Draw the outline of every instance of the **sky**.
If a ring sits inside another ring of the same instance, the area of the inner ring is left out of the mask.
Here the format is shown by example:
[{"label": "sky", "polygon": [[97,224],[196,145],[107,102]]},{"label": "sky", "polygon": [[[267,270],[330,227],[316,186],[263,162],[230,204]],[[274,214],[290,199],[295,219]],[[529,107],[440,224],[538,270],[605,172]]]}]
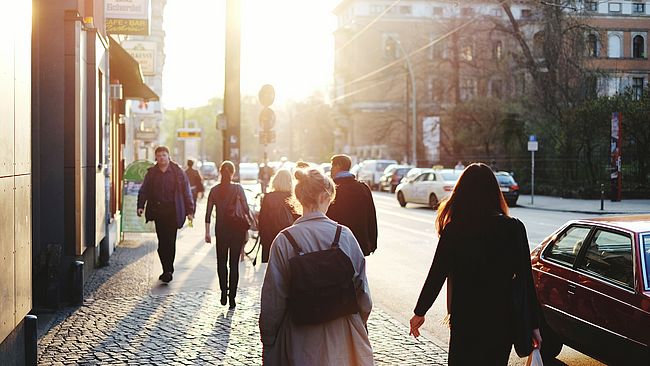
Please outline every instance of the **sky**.
[{"label": "sky", "polygon": [[[292,100],[300,100],[318,91],[327,91],[332,82],[334,53],[333,31],[336,25],[336,18],[331,12],[341,0],[240,0],[242,9],[241,89],[242,95],[257,95],[261,86],[268,83],[275,87],[277,104]],[[163,23],[165,34],[165,64],[163,74],[163,106],[168,109],[205,105],[211,97],[223,97],[224,75],[225,0],[167,0]]]}]

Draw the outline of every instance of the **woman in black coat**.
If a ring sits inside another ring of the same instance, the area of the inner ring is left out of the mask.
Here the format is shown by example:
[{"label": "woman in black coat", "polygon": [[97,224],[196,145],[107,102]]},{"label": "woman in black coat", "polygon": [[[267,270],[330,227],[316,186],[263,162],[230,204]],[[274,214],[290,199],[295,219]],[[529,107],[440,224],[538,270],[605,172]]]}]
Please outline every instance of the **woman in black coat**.
[{"label": "woman in black coat", "polygon": [[271,179],[271,192],[265,194],[261,206],[258,225],[260,241],[262,248],[262,263],[268,263],[271,244],[279,232],[283,229],[292,225],[299,215],[295,213],[291,203],[293,188],[293,181],[290,170],[285,169],[279,169]]},{"label": "woman in black coat", "polygon": [[[246,240],[246,230],[230,227],[225,223],[226,213],[229,206],[234,204],[235,200],[240,199],[247,213],[249,209],[244,191],[240,184],[231,182],[235,168],[233,163],[225,160],[220,167],[221,181],[211,189],[208,198],[205,220],[205,243],[211,243],[210,225],[212,210],[216,208],[216,220],[215,227],[217,262],[217,269],[221,293],[221,304],[226,305],[228,299],[231,310],[237,305],[235,301],[239,277],[239,257]],[[231,271],[228,276],[228,267]]]},{"label": "woman in black coat", "polygon": [[425,321],[425,314],[435,301],[445,280],[448,279],[448,306],[451,330],[448,365],[507,365],[513,342],[512,330],[512,275],[516,273],[523,275],[529,297],[531,322],[534,328],[531,333],[531,343],[536,347],[541,346],[541,337],[539,332],[537,302],[533,282],[528,243],[524,226],[519,220],[508,216],[508,207],[500,191],[497,179],[486,164],[478,163],[469,166],[464,170],[448,200],[440,204],[436,221],[436,227],[440,237],[432,265],[421,292],[410,323],[411,335],[419,336],[419,329]]}]

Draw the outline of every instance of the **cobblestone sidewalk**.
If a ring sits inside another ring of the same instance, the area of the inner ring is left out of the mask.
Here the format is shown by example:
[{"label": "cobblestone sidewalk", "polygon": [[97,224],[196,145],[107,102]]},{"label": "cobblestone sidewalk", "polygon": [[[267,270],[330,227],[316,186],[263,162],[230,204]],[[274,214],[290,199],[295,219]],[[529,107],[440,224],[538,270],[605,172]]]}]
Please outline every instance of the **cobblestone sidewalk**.
[{"label": "cobblestone sidewalk", "polygon": [[[111,265],[95,272],[86,286],[86,299],[81,307],[66,309],[59,314],[54,325],[39,341],[38,365],[88,364],[189,365],[221,364],[226,365],[260,365],[262,352],[258,327],[259,301],[261,284],[242,286],[238,292],[238,303],[235,311],[220,305],[217,292],[211,290],[161,294],[152,291],[152,268],[157,259],[155,242],[151,240],[123,242],[111,258]],[[424,337],[417,340],[408,336],[408,328],[375,307],[371,315],[368,326],[376,363],[380,365],[446,365],[446,351]],[[246,269],[252,268],[251,262],[246,260]]]}]

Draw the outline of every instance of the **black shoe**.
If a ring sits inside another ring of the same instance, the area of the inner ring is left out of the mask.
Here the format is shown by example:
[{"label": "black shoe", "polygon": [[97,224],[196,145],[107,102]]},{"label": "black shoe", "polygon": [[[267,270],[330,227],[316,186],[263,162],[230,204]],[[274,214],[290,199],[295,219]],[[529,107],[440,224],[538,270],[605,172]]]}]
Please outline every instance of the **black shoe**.
[{"label": "black shoe", "polygon": [[234,298],[230,298],[229,301],[229,309],[234,309],[236,307],[236,303]]},{"label": "black shoe", "polygon": [[221,305],[224,305],[224,307],[227,303],[227,294],[224,290],[224,292],[221,292],[221,296],[220,301]]},{"label": "black shoe", "polygon": [[165,274],[164,272],[159,276],[159,280],[162,280]]},{"label": "black shoe", "polygon": [[168,283],[172,281],[173,277],[171,273],[170,272],[166,272],[160,277],[162,277],[161,279],[163,283]]}]

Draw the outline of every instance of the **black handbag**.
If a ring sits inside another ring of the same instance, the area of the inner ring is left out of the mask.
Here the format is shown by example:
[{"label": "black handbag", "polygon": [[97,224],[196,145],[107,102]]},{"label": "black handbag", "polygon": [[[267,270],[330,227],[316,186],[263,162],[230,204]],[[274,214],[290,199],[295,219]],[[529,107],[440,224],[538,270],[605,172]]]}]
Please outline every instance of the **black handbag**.
[{"label": "black handbag", "polygon": [[359,309],[353,278],[355,272],[351,260],[339,247],[339,240],[342,227],[338,224],[334,241],[329,249],[307,253],[302,250],[288,230],[282,232],[292,245],[297,255],[289,259],[291,278],[288,300],[288,308],[292,321],[298,325],[312,324],[311,325],[324,323],[348,315],[358,313]]},{"label": "black handbag", "polygon": [[230,200],[227,206],[224,219],[225,223],[227,227],[239,231],[246,231],[250,229],[253,223],[252,219],[248,211],[244,205],[245,205],[238,191],[236,191],[233,196]]},{"label": "black handbag", "polygon": [[521,238],[517,239],[516,244],[518,248],[514,251],[517,255],[514,265],[513,275],[511,284],[512,286],[511,301],[512,307],[511,316],[511,332],[513,344],[516,352],[519,357],[526,357],[532,353],[533,347],[532,337],[533,335],[533,327],[531,306],[537,306],[529,301],[531,298],[524,274],[521,267],[520,260],[522,256],[521,250],[522,246],[520,242]]}]

